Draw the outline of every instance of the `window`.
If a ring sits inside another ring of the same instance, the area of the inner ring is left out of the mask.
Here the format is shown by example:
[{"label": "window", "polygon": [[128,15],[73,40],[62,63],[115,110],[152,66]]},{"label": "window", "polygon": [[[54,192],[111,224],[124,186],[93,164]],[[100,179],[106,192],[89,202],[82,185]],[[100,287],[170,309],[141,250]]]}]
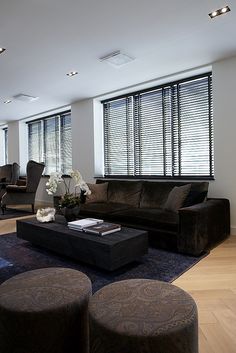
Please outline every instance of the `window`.
[{"label": "window", "polygon": [[28,143],[29,159],[31,159],[39,162],[43,161],[45,164],[45,174],[47,175],[53,172],[61,172],[66,175],[72,168],[72,147],[71,124],[71,112],[66,112],[56,115],[33,121],[28,123]]},{"label": "window", "polygon": [[6,165],[8,162],[8,129],[6,128],[3,129],[4,135],[4,161]]},{"label": "window", "polygon": [[213,178],[213,134],[212,111],[212,77],[210,73],[199,76],[118,97],[110,100],[103,101],[104,115],[104,143],[105,177],[128,177],[185,178]]}]

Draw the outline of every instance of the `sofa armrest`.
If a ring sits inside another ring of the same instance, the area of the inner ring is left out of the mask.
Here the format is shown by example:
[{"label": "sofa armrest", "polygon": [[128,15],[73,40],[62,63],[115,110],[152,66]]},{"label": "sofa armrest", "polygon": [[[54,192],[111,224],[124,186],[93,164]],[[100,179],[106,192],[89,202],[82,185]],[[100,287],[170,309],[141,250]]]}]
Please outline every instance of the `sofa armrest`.
[{"label": "sofa armrest", "polygon": [[178,250],[180,252],[197,256],[201,254],[202,252],[212,248],[227,237],[230,233],[230,207],[229,200],[225,199],[208,199],[207,201],[190,207],[181,208],[179,211],[179,228],[177,244]]}]

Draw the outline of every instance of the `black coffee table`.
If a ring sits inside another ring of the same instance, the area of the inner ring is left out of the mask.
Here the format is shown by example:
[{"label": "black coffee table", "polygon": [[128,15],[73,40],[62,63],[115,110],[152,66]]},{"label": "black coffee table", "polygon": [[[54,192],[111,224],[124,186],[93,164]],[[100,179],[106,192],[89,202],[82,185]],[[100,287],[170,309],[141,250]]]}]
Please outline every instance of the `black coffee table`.
[{"label": "black coffee table", "polygon": [[51,223],[40,223],[34,218],[21,220],[17,220],[17,236],[34,244],[72,258],[103,269],[110,271],[117,269],[127,264],[137,260],[148,252],[148,236],[146,231],[122,227],[121,231],[103,236],[99,236],[95,235],[68,229],[67,225],[63,217],[57,216],[56,221]]}]

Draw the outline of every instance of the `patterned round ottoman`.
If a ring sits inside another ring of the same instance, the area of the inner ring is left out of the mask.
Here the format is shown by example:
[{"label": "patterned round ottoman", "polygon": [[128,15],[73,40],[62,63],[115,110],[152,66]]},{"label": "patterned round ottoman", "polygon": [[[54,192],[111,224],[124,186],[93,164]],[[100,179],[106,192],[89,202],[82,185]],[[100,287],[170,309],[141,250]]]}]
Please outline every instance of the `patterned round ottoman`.
[{"label": "patterned round ottoman", "polygon": [[191,296],[181,289],[173,285],[155,280],[136,279],[117,282],[106,286],[94,294],[89,303],[90,343],[90,353],[182,353],[198,353],[198,329],[197,308],[195,303]]},{"label": "patterned round ottoman", "polygon": [[0,287],[0,352],[5,353],[81,353],[88,353],[88,303],[91,292],[91,283],[89,278],[81,272],[75,270],[62,268],[45,268],[37,270],[26,272],[11,278],[5,282]]}]

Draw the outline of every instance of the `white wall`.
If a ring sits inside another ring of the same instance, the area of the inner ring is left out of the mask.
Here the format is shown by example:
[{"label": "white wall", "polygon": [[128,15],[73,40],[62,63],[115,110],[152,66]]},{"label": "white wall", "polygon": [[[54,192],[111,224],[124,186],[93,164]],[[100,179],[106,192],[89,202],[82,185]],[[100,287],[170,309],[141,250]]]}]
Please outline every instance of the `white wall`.
[{"label": "white wall", "polygon": [[94,113],[94,108],[93,99],[87,99],[71,105],[72,127],[72,159],[73,169],[76,169],[80,171],[84,179],[88,182],[94,182],[94,123],[93,119]]},{"label": "white wall", "polygon": [[20,155],[19,148],[20,144],[19,131],[19,122],[17,121],[13,121],[8,123],[8,163],[12,163],[15,162],[19,164],[20,164]]},{"label": "white wall", "polygon": [[101,103],[98,99],[93,101],[94,111],[94,176],[99,177],[103,176],[104,174],[104,136],[103,115],[103,108]]},{"label": "white wall", "polygon": [[[230,199],[231,205],[231,217],[232,233],[236,235],[236,157],[236,144],[235,140],[236,126],[236,117],[235,110],[236,92],[235,88],[236,76],[236,57],[218,62],[214,63],[212,68],[213,76],[214,135],[215,157],[215,180],[210,182],[209,193],[209,197],[225,197]],[[102,115],[101,106],[98,101],[92,99],[89,99],[74,103],[71,107],[72,113],[72,128],[73,168],[80,170],[84,178],[88,182],[94,182],[94,176],[98,176],[102,175],[103,169],[103,152]],[[26,140],[22,136],[23,127],[17,122],[12,122],[8,124],[9,132],[9,161],[23,162],[22,154],[25,154],[25,145],[22,147]],[[37,201],[45,201],[50,204],[52,197],[48,196],[45,189],[46,178],[42,178],[36,197]]]},{"label": "white wall", "polygon": [[19,121],[18,130],[19,128],[19,159],[20,169],[21,175],[26,175],[26,167],[28,160],[28,127],[26,123],[24,122]]},{"label": "white wall", "polygon": [[[94,176],[101,176],[103,172],[103,156],[102,147],[103,149],[102,113],[101,104],[97,101],[93,99],[82,100],[71,105],[72,138],[72,168],[80,171],[85,181],[94,183]],[[36,199],[39,203],[44,202],[48,204],[52,203],[52,196],[50,196],[45,192],[46,186],[47,178],[42,178],[37,192]]]},{"label": "white wall", "polygon": [[[213,77],[214,137],[215,161],[215,180],[210,182],[209,189],[209,197],[218,197],[229,198],[231,205],[231,233],[236,235],[236,163],[234,163],[234,156],[236,152],[235,134],[236,130],[236,120],[235,111],[236,91],[234,88],[236,80],[236,57],[214,63],[212,67]],[[103,172],[103,137],[102,115],[101,106],[98,102],[91,99],[72,104],[73,158],[73,167],[80,170],[87,181],[92,181],[94,176],[100,176]],[[96,138],[94,142],[94,135]]]},{"label": "white wall", "polygon": [[236,134],[236,113],[235,109],[236,95],[235,85],[236,79],[236,57],[230,59],[221,61],[213,64],[213,96],[214,118],[214,136],[215,158],[215,181],[211,182],[210,187],[210,196],[217,197],[225,197],[229,199],[231,204],[231,230],[232,234],[236,234],[236,142],[235,138]]},{"label": "white wall", "polygon": [[28,159],[28,147],[27,130],[27,126],[24,122],[18,121],[8,122],[8,162],[10,163],[17,162],[20,166],[20,171],[21,175],[26,175],[26,166]]},{"label": "white wall", "polygon": [[0,166],[4,164],[5,162],[5,155],[4,140],[4,132],[2,128],[0,128]]}]

